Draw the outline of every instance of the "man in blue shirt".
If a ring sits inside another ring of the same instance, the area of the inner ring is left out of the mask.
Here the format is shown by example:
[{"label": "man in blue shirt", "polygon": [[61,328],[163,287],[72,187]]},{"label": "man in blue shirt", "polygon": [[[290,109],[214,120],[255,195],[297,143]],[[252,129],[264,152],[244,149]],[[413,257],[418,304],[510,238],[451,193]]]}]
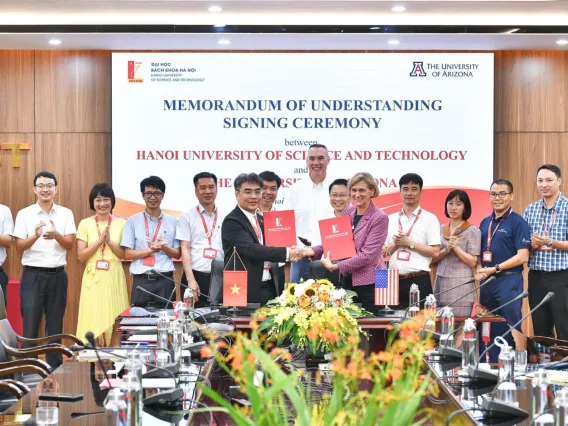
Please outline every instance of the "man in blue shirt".
[{"label": "man in blue shirt", "polygon": [[568,294],[568,199],[560,193],[561,177],[561,169],[554,165],[546,164],[539,167],[537,174],[537,187],[542,196],[540,200],[534,202],[527,206],[524,216],[529,225],[531,234],[532,251],[529,260],[529,303],[532,308],[540,302],[549,291],[556,293],[554,297],[532,314],[534,334],[541,336],[554,337],[553,327],[559,339],[568,340],[567,302]]},{"label": "man in blue shirt", "polygon": [[177,222],[176,218],[161,211],[161,205],[165,192],[166,187],[164,181],[156,176],[150,176],[140,182],[140,188],[146,207],[144,211],[129,218],[124,229],[121,246],[125,248],[125,258],[132,261],[130,267],[130,272],[134,277],[131,298],[131,304],[135,306],[146,306],[152,304],[164,307],[166,303],[160,299],[138,289],[139,286],[156,295],[168,299],[172,298],[175,287],[173,277],[174,265],[172,259],[181,257],[179,241],[175,237]]},{"label": "man in blue shirt", "polygon": [[[480,224],[482,256],[477,266],[477,279],[484,280],[495,274],[496,279],[480,289],[480,303],[491,310],[509,301],[523,292],[523,264],[527,262],[531,245],[529,227],[527,223],[522,216],[512,210],[513,192],[513,186],[510,181],[503,179],[498,179],[490,186],[490,199],[494,211],[490,216],[485,218]],[[482,328],[481,351],[493,341],[495,337],[503,335],[509,328],[521,319],[522,301],[517,301],[497,311],[499,315],[505,318],[506,323],[483,323]],[[490,362],[497,362],[500,349],[496,346],[489,352]],[[514,346],[513,336],[509,334],[506,339],[510,346]]]}]

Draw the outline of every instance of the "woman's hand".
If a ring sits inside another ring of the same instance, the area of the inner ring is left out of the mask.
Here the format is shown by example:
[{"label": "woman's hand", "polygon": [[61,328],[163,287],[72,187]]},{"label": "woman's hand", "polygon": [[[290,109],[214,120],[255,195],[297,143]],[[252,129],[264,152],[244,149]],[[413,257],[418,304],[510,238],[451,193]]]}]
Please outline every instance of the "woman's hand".
[{"label": "woman's hand", "polygon": [[332,266],[332,263],[330,259],[330,253],[328,250],[327,255],[322,255],[321,259],[321,263],[326,269],[331,270]]}]

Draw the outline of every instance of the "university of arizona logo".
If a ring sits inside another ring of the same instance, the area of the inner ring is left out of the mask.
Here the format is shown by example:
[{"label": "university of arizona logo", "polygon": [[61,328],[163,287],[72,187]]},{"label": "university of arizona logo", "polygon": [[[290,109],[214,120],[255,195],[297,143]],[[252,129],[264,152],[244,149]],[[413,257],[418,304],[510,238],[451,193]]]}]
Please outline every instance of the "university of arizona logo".
[{"label": "university of arizona logo", "polygon": [[410,76],[413,77],[423,77],[427,76],[426,72],[424,70],[423,62],[421,61],[419,62],[413,62],[413,67],[411,73],[410,71]]}]

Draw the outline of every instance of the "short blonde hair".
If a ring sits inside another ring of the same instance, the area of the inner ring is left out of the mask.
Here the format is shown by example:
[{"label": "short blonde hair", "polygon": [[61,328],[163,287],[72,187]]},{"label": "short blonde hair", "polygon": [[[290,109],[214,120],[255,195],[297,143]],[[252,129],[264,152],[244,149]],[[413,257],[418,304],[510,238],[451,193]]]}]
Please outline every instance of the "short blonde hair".
[{"label": "short blonde hair", "polygon": [[366,172],[361,172],[354,175],[349,181],[348,188],[350,192],[352,187],[360,182],[366,183],[369,189],[374,191],[374,195],[370,198],[375,198],[379,196],[380,192],[375,180],[371,174]]}]

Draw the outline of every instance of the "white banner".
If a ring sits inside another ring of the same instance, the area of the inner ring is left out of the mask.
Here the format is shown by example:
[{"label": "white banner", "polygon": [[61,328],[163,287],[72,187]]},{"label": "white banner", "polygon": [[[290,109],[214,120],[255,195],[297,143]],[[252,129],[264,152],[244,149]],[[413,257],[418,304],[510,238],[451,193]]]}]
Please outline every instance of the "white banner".
[{"label": "white banner", "polygon": [[320,143],[328,147],[332,159],[328,169],[329,176],[348,178],[357,172],[368,171],[378,180],[381,190],[380,205],[398,208],[398,180],[403,173],[412,172],[422,175],[427,191],[423,206],[443,216],[443,202],[450,187],[467,189],[474,203],[474,223],[489,210],[487,192],[493,177],[493,54],[447,53],[356,54],[346,53],[114,53],[112,59],[112,125],[113,185],[118,201],[116,214],[128,215],[141,210],[143,202],[138,183],[150,174],[160,176],[168,185],[162,207],[176,214],[196,205],[192,176],[203,171],[215,173],[219,180],[218,205],[225,210],[232,209],[236,203],[232,184],[235,177],[242,172],[275,171],[284,181],[276,204],[282,205],[292,183],[308,176],[305,158],[309,144]]}]

